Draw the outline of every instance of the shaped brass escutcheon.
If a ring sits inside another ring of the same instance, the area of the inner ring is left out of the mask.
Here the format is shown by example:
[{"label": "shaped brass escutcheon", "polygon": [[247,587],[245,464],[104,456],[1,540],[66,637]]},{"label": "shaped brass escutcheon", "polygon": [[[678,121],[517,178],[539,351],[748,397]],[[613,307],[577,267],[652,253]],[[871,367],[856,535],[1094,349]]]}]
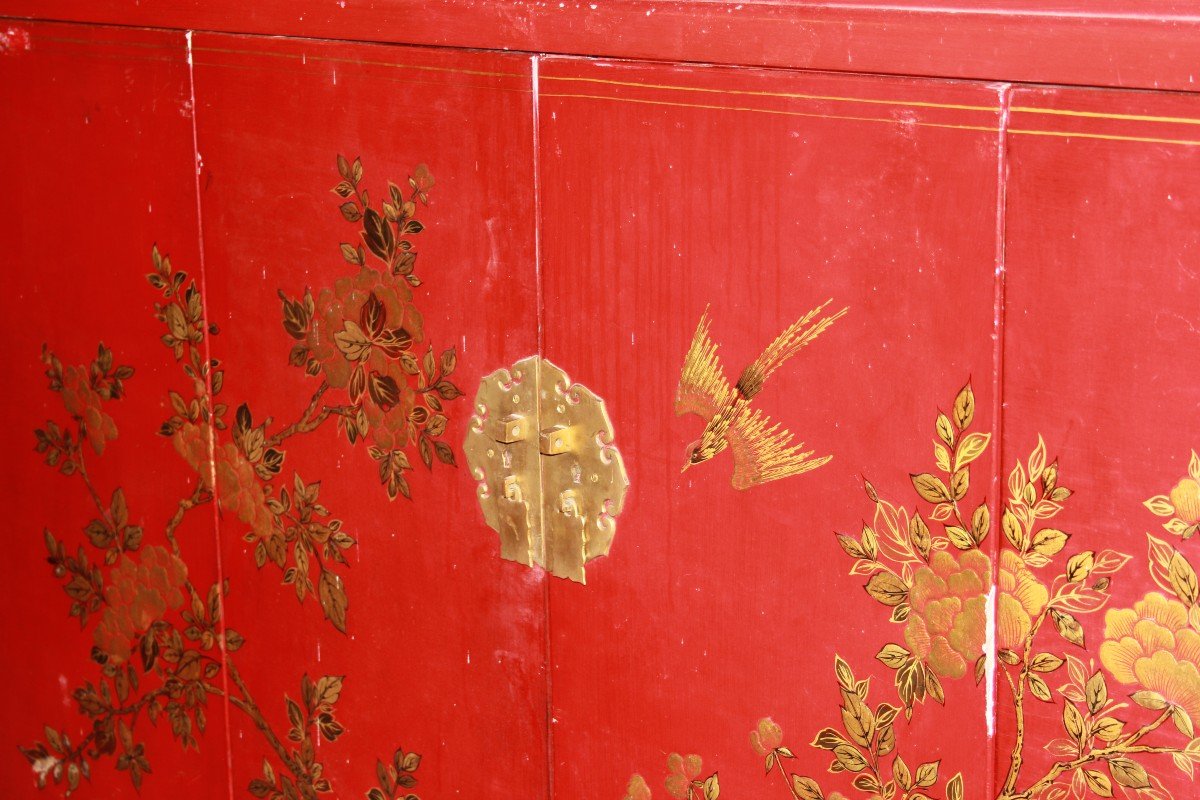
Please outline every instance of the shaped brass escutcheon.
[{"label": "shaped brass escutcheon", "polygon": [[480,383],[464,449],[472,476],[479,482],[477,493],[486,522],[501,535],[501,557],[528,565],[539,565],[554,575],[586,584],[584,564],[609,552],[629,481],[619,452],[613,444],[613,430],[602,400],[587,388],[573,383],[562,369],[537,355],[486,376]]}]

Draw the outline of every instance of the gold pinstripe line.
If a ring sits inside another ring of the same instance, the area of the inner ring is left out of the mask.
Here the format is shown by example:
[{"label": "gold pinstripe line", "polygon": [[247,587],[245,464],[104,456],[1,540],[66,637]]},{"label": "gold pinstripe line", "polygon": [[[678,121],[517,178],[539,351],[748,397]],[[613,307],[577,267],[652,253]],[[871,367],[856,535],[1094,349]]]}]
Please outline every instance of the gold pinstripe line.
[{"label": "gold pinstripe line", "polygon": [[1012,112],[1103,119],[1196,125],[1200,125],[1200,119],[1196,118],[1129,114],[1046,108],[1028,107],[1019,106],[1010,108]]},{"label": "gold pinstripe line", "polygon": [[1082,138],[1104,140],[1183,145],[1184,146],[1200,146],[1200,140],[1194,140],[1102,134],[1071,131],[1054,131],[1023,129],[1008,129],[1007,133],[1021,135],[1044,136],[1066,138]]},{"label": "gold pinstripe line", "polygon": [[730,90],[667,84],[658,84],[593,78],[541,75],[540,79],[546,81],[568,81],[688,92],[785,98],[854,103],[993,112],[997,114],[1000,110],[999,106],[986,106],[883,99],[766,91],[762,90]]},{"label": "gold pinstripe line", "polygon": [[998,127],[959,124],[924,122],[872,117],[847,115],[836,115],[763,108],[690,103],[597,95],[557,93],[540,93],[541,98],[566,98],[603,100],[651,105],[759,113],[788,116],[854,121],[889,123],[895,125],[913,125],[923,127],[979,131],[998,132]]}]

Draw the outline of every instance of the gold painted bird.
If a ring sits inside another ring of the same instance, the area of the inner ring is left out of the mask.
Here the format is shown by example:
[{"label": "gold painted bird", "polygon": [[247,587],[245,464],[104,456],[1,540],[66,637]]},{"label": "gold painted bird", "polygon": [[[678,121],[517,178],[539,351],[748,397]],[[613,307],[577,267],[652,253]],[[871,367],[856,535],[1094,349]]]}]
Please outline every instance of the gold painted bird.
[{"label": "gold painted bird", "polygon": [[803,442],[793,443],[793,434],[750,405],[770,375],[846,313],[848,309],[821,316],[831,300],[827,300],[788,327],[742,372],[735,385],[731,386],[718,359],[717,346],[708,335],[710,322],[707,308],[702,316],[685,359],[675,405],[676,415],[694,414],[706,420],[706,426],[699,440],[690,445],[683,470],[708,461],[727,448],[731,449],[734,461],[732,485],[739,490],[816,469],[829,461],[833,456],[812,457],[814,451],[805,451]]}]

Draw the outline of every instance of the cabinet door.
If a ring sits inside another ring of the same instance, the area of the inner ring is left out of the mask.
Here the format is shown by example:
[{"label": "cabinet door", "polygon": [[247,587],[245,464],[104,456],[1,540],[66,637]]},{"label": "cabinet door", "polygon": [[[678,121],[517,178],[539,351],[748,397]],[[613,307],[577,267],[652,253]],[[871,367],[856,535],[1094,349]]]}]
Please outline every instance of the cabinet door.
[{"label": "cabinet door", "polygon": [[211,506],[185,510],[179,501],[192,495],[197,478],[158,431],[170,414],[168,391],[192,398],[194,386],[159,339],[168,333],[154,306],[163,294],[147,283],[154,244],[170,242],[175,264],[200,281],[192,131],[192,100],[183,33],[68,25],[9,24],[0,56],[0,172],[5,178],[0,228],[6,251],[0,277],[0,329],[6,370],[0,404],[6,422],[0,445],[10,553],[0,568],[9,601],[0,617],[0,636],[6,644],[3,674],[10,696],[5,705],[0,782],[6,796],[35,796],[37,781],[110,797],[165,796],[217,797],[226,795],[226,719],[220,677],[203,673],[221,658],[211,634],[202,642],[186,636],[192,589],[206,598],[220,576]]},{"label": "cabinet door", "polygon": [[[995,537],[985,535],[994,512],[995,306],[1000,90],[985,85],[548,58],[538,72],[545,355],[606,400],[632,485],[610,555],[589,567],[586,584],[551,582],[550,647],[554,788],[559,796],[699,797],[789,795],[877,792],[894,778],[931,797],[983,796],[989,789],[987,686],[983,657]],[[847,310],[758,388],[744,372],[783,330],[829,300],[813,321]],[[684,396],[685,416],[675,417],[682,370],[705,361],[686,356],[703,317],[725,376],[709,374],[710,403]],[[735,417],[722,452],[680,472],[722,407],[750,394],[752,410],[771,419]],[[824,465],[807,464],[777,452],[789,434]]]},{"label": "cabinet door", "polygon": [[[1200,718],[1200,615],[1196,606],[1196,523],[1200,521],[1200,449],[1197,300],[1200,295],[1200,201],[1195,188],[1200,177],[1200,100],[1190,96],[1029,87],[1013,93],[1009,141],[1006,235],[1007,287],[1003,330],[1005,411],[1001,474],[1008,478],[1001,501],[1015,512],[1041,504],[1045,514],[1012,530],[1036,552],[1038,539],[1062,548],[1044,567],[1026,569],[1011,554],[1000,562],[997,642],[1017,663],[1001,667],[1015,682],[998,681],[997,791],[1054,785],[1048,797],[1142,788],[1145,796],[1192,796],[1196,746],[1193,729]],[[1017,672],[1037,658],[1052,702],[1039,702]],[[1030,468],[1031,455],[1056,471],[1060,491],[1044,506],[1045,483]],[[1012,756],[1018,735],[1025,743],[1019,764]]]},{"label": "cabinet door", "polygon": [[222,362],[226,429],[217,432],[216,477],[222,500],[222,563],[230,582],[229,621],[247,641],[230,659],[232,783],[236,792],[264,779],[264,756],[279,779],[307,783],[311,760],[335,791],[346,796],[379,788],[386,797],[545,793],[544,577],[511,570],[492,553],[497,542],[474,513],[475,487],[459,452],[479,376],[537,350],[530,63],[527,57],[198,34],[193,48],[208,309],[221,334],[213,337],[213,355]]}]

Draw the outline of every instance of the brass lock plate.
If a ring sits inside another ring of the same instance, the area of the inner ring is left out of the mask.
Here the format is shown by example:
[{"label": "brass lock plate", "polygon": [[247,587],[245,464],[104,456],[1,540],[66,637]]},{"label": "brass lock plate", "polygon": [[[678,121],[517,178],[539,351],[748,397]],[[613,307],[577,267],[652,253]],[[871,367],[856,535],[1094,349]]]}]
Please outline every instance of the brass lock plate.
[{"label": "brass lock plate", "polygon": [[554,575],[586,584],[584,564],[609,552],[629,482],[603,401],[584,386],[574,384],[563,370],[537,355],[487,375],[480,383],[463,451],[473,478],[479,482],[477,492],[485,520],[500,536],[502,558],[530,565],[538,565]]}]

